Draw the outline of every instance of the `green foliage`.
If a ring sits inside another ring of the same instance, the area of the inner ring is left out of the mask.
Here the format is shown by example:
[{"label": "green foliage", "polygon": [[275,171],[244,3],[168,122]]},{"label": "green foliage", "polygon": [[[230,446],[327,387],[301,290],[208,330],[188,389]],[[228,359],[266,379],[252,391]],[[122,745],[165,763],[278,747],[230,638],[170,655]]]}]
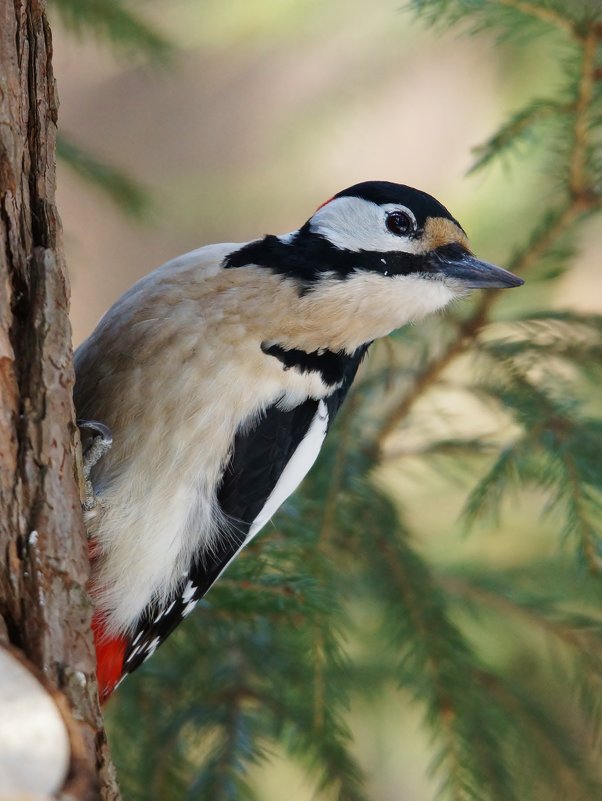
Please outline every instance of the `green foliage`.
[{"label": "green foliage", "polygon": [[57,156],[87,184],[96,188],[109,197],[114,204],[125,213],[132,217],[139,219],[145,218],[149,212],[151,203],[148,192],[137,182],[122,171],[100,161],[90,153],[61,134],[57,139]]},{"label": "green foliage", "polygon": [[571,107],[554,101],[537,99],[517,112],[486,142],[475,149],[476,159],[471,168],[470,173],[476,172],[505,156],[511,155],[514,150],[521,148],[520,154],[524,156],[528,151],[526,145],[536,146],[538,142],[537,132],[539,126],[548,124],[551,118],[557,118],[569,115],[574,111]]},{"label": "green foliage", "polygon": [[55,12],[67,30],[80,37],[91,35],[113,46],[117,52],[128,56],[139,55],[154,62],[164,62],[172,53],[172,45],[160,34],[127,8],[132,4],[126,0],[50,0],[50,9]]},{"label": "green foliage", "polygon": [[[602,797],[600,758],[602,666],[602,411],[597,391],[602,361],[602,317],[547,309],[548,289],[572,266],[584,223],[601,212],[602,18],[594,3],[565,3],[558,0],[416,0],[412,5],[420,18],[446,28],[459,21],[474,32],[493,28],[503,40],[541,38],[552,61],[562,46],[563,78],[552,94],[518,110],[477,152],[474,170],[507,158],[521,166],[526,143],[546,167],[541,186],[555,185],[509,242],[508,266],[528,278],[524,294],[515,293],[498,312],[499,293],[491,292],[419,330],[408,328],[374,350],[312,474],[276,518],[276,527],[253,543],[210,593],[201,606],[136,677],[126,681],[108,717],[125,799],[261,799],[262,795],[248,771],[276,749],[295,757],[305,768],[321,798],[365,799],[362,771],[354,752],[347,716],[348,703],[359,697],[371,701],[395,681],[421,710],[433,744],[432,768],[439,781],[441,798],[453,801],[584,800]],[[429,558],[422,514],[409,514],[391,499],[380,479],[391,469],[401,480],[401,501],[410,509],[412,498],[404,478],[412,468],[425,483],[453,479],[457,497],[463,501],[463,525],[479,534],[484,552],[488,517],[498,519],[505,538],[516,523],[511,507],[535,489],[550,529],[559,535],[545,546],[554,559],[526,555],[521,566],[494,569],[484,560],[451,559],[442,565]],[[453,386],[491,419],[489,429],[458,433],[455,418],[432,412],[436,398],[460,356],[466,368]],[[399,431],[414,438],[403,451],[389,441]]]}]

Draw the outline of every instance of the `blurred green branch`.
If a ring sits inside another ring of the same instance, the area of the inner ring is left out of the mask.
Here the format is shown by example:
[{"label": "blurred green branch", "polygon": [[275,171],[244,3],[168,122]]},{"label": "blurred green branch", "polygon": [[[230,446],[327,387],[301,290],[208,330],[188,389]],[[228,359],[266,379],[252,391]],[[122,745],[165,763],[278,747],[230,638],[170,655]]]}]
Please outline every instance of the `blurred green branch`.
[{"label": "blurred green branch", "polygon": [[139,55],[146,59],[159,64],[164,63],[173,56],[173,46],[168,40],[128,9],[128,0],[50,0],[50,8],[55,11],[61,22],[68,31],[80,37],[91,35],[112,45],[117,52],[123,53],[130,58],[134,55]]},{"label": "blurred green branch", "polygon": [[522,0],[500,0],[500,4],[515,9],[529,17],[537,19],[556,27],[572,36],[578,36],[577,28],[573,20],[569,15],[569,11],[565,3],[565,8],[552,5],[548,5],[526,2]]},{"label": "blurred green branch", "polygon": [[[49,0],[51,12],[53,9],[67,31],[81,38],[91,35],[113,46],[115,50],[130,59],[139,56],[150,62],[163,66],[169,62],[174,52],[173,45],[159,33],[128,9],[127,0]],[[124,171],[104,162],[61,132],[57,142],[57,156],[87,184],[100,190],[124,213],[139,221],[147,218],[151,207],[149,191]]]},{"label": "blurred green branch", "polygon": [[440,574],[436,576],[438,584],[450,598],[460,598],[471,603],[475,609],[482,611],[485,605],[497,611],[503,616],[509,614],[523,619],[530,625],[557,639],[561,644],[568,647],[584,658],[590,670],[602,682],[602,621],[599,615],[569,612],[563,609],[564,598],[553,598],[521,592],[516,583],[508,583],[503,576],[486,574],[482,575]]},{"label": "blurred green branch", "polygon": [[[547,100],[536,100],[528,106],[518,112],[493,135],[488,141],[473,150],[477,157],[470,169],[468,175],[473,174],[487,166],[494,160],[498,159],[506,151],[516,146],[530,134],[532,134],[534,126],[539,123],[545,122],[547,118],[561,114],[569,114],[575,111],[574,106]],[[535,143],[536,139],[533,135],[530,140]]]},{"label": "blurred green branch", "polygon": [[147,217],[151,207],[149,192],[137,182],[122,171],[99,160],[88,151],[67,138],[61,133],[57,138],[57,156],[87,184],[96,188],[109,197],[123,212],[136,219],[143,219]]},{"label": "blurred green branch", "polygon": [[389,607],[383,614],[387,636],[394,641],[402,656],[399,680],[425,708],[425,716],[430,726],[437,729],[441,748],[433,766],[445,773],[444,786],[450,799],[482,801],[486,798],[519,799],[514,791],[505,754],[498,746],[498,733],[494,717],[485,713],[477,696],[466,690],[472,676],[485,670],[449,617],[448,606],[423,561],[408,544],[407,535],[399,526],[375,531],[375,525],[365,527],[371,549],[370,558],[375,591]]}]

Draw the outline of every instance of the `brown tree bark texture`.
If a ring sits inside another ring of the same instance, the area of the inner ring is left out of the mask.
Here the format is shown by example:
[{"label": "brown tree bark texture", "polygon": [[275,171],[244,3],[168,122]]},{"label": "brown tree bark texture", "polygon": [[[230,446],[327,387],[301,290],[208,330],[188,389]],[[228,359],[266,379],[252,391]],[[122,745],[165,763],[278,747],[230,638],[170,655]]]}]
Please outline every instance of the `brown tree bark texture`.
[{"label": "brown tree bark texture", "polygon": [[66,791],[76,799],[118,798],[108,758],[94,680],[95,663],[90,628],[90,604],[85,589],[89,570],[75,470],[76,430],[72,400],[73,374],[70,325],[68,317],[69,287],[61,243],[61,229],[55,204],[55,143],[58,104],[51,64],[52,46],[43,0],[0,0],[0,635],[23,654],[66,699],[68,712],[74,718],[71,769]]}]

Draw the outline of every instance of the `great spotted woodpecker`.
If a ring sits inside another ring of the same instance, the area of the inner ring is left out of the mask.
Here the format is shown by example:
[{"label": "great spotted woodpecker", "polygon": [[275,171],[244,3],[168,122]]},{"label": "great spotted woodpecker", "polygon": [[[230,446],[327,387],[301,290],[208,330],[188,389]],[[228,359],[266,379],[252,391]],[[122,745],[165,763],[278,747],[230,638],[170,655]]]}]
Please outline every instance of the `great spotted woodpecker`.
[{"label": "great spotted woodpecker", "polygon": [[372,341],[443,307],[470,288],[519,287],[521,278],[472,256],[464,230],[443,205],[424,192],[389,182],[364,182],[344,190],[322,205],[300,229],[282,236],[268,235],[245,244],[213,244],[174,259],[140,280],[114,304],[76,354],[75,404],[78,416],[100,421],[112,431],[113,446],[93,468],[91,478],[97,503],[86,515],[93,565],[92,593],[96,607],[94,619],[100,693],[106,699],[123,675],[135,670],[189,613],[245,545],[256,535],[306,475]]}]

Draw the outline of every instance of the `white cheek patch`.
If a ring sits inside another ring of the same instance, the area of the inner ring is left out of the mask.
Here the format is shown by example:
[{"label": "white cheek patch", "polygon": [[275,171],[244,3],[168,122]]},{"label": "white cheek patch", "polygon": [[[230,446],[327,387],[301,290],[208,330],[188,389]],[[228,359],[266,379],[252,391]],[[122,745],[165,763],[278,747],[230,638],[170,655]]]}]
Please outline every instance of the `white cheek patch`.
[{"label": "white cheek patch", "polygon": [[422,252],[422,246],[416,239],[396,235],[388,231],[386,225],[386,214],[401,208],[398,204],[379,205],[356,197],[341,197],[331,201],[317,211],[310,220],[310,229],[315,233],[319,234],[327,239],[338,248],[358,252],[363,250],[380,252],[399,251],[418,254]]}]

